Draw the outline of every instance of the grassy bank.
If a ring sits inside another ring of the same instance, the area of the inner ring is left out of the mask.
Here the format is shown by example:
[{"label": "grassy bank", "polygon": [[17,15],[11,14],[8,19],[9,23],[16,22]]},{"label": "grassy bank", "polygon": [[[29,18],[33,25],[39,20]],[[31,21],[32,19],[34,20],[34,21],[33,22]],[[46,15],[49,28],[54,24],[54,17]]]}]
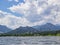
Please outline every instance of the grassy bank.
[{"label": "grassy bank", "polygon": [[25,33],[27,34],[0,34],[0,36],[60,36],[60,33],[41,33],[29,34]]},{"label": "grassy bank", "polygon": [[29,32],[31,33],[8,33],[0,34],[0,36],[60,36],[60,30],[56,31],[45,31],[34,33]]}]

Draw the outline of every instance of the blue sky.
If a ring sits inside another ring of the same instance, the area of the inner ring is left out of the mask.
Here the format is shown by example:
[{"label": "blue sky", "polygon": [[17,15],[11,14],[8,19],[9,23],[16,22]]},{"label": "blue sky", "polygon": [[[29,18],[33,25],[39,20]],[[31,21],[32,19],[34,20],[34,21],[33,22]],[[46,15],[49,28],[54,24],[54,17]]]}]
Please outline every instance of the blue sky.
[{"label": "blue sky", "polygon": [[[12,13],[11,11],[6,8],[13,6],[14,5],[16,5],[20,3],[25,2],[23,0],[19,0],[19,2],[17,2],[13,0],[12,1],[6,0],[1,0],[0,3],[0,10],[10,13]],[[13,14],[17,16],[21,15],[20,14],[14,13]]]},{"label": "blue sky", "polygon": [[13,29],[17,28],[21,26],[32,26],[41,25],[47,23],[51,23],[55,25],[60,25],[60,0],[1,0],[0,3],[0,25],[4,25],[8,27]]}]

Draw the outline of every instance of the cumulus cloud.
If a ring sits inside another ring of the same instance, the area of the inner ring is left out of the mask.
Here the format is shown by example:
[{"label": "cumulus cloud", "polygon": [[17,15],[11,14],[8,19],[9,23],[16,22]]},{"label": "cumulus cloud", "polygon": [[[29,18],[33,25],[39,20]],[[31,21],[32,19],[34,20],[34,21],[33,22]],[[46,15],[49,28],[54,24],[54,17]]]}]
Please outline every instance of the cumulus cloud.
[{"label": "cumulus cloud", "polygon": [[40,22],[49,23],[47,22],[55,24],[60,24],[60,0],[24,0],[24,3],[20,3],[17,5],[12,5],[14,6],[7,8],[10,10],[14,13],[24,14],[23,15],[24,19],[25,18],[32,23],[35,23],[35,25],[37,21],[38,22],[37,25],[39,23],[40,25]]},{"label": "cumulus cloud", "polygon": [[25,18],[17,17],[11,14],[6,12],[0,11],[0,25],[4,25],[10,28],[14,29],[19,27],[20,26],[28,26],[26,25],[30,26],[32,24],[28,22]]},{"label": "cumulus cloud", "polygon": [[5,12],[0,10],[0,25],[4,25],[12,29],[19,28],[17,27],[24,26],[22,27],[29,26],[33,26],[38,24],[42,24],[46,21],[45,20],[41,20],[43,21],[33,23],[29,22],[26,18],[22,17],[18,17],[13,15],[13,14]]},{"label": "cumulus cloud", "polygon": [[[22,14],[22,17],[18,17],[13,15],[13,14],[5,12],[0,10],[0,25],[5,25],[10,28],[14,29],[19,27],[22,26],[30,26],[41,25],[49,22],[50,23],[56,24],[60,24],[60,2],[59,4],[60,0],[24,0],[24,1],[22,4],[20,1],[20,3],[16,5],[12,5],[14,6],[7,8],[10,10],[14,13],[17,13]],[[15,1],[19,2],[16,0],[15,0]]]},{"label": "cumulus cloud", "polygon": [[[24,15],[24,17],[26,17],[29,21],[34,22],[41,20],[42,16],[40,15],[46,8],[47,4],[45,2],[43,5],[39,5],[40,1],[36,0],[26,0],[25,3],[22,3],[17,5],[13,5],[13,6],[9,8],[12,12],[16,12]],[[43,2],[42,0],[41,2]],[[40,19],[40,17],[41,17],[41,18]]]}]

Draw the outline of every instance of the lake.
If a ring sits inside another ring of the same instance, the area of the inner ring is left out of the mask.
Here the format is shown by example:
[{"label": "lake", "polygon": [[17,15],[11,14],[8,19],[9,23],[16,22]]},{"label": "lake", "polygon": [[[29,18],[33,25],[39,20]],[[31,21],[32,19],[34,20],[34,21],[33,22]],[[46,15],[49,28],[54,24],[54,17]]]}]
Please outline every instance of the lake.
[{"label": "lake", "polygon": [[60,45],[60,37],[56,36],[35,36],[37,37],[33,36],[35,37],[31,36],[33,37],[0,37],[0,45]]}]

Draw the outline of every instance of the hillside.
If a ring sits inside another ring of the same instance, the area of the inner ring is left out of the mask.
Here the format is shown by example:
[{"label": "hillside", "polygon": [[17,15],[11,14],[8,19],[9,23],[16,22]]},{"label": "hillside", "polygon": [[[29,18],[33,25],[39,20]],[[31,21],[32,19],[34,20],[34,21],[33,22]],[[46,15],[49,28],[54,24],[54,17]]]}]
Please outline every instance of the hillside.
[{"label": "hillside", "polygon": [[5,26],[1,25],[0,26],[0,33],[6,33],[12,30],[12,29],[9,28]]}]

